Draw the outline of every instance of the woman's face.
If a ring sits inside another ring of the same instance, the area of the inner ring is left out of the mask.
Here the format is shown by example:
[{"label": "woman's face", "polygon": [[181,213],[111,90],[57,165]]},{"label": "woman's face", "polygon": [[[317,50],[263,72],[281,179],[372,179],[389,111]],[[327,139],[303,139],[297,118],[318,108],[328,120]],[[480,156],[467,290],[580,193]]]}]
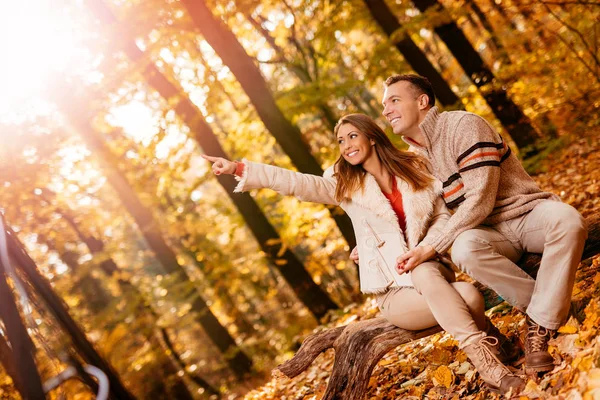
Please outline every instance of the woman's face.
[{"label": "woman's face", "polygon": [[363,164],[372,157],[376,157],[376,154],[373,149],[374,141],[367,138],[367,136],[351,124],[345,123],[339,127],[337,136],[340,152],[343,158],[351,164],[356,165]]}]

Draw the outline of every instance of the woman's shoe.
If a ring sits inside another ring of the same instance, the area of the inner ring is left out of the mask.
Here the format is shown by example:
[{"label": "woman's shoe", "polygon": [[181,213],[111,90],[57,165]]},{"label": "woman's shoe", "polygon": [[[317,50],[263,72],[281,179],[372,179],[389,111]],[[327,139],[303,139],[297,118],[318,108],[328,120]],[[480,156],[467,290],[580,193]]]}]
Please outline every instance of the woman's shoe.
[{"label": "woman's shoe", "polygon": [[508,337],[501,333],[499,329],[492,323],[490,319],[486,317],[486,328],[485,332],[487,336],[495,337],[498,341],[498,343],[495,347],[496,353],[495,353],[500,362],[505,364],[516,360],[520,353],[520,348],[513,343]]},{"label": "woman's shoe", "polygon": [[512,390],[512,394],[516,394],[522,390],[525,386],[525,381],[510,371],[497,357],[495,348],[498,344],[498,339],[490,336],[486,336],[469,345],[463,347],[463,349],[479,373],[482,379],[491,390],[504,394]]}]

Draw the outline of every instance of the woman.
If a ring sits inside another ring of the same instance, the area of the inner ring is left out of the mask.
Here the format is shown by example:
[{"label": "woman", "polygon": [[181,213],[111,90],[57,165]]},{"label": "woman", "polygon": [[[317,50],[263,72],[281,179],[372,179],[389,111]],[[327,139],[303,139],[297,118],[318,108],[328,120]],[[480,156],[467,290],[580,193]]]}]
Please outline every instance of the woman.
[{"label": "woman", "polygon": [[397,149],[377,124],[370,118],[361,114],[351,114],[340,119],[334,130],[341,154],[334,166],[326,170],[323,177],[299,173],[276,167],[247,161],[233,162],[218,157],[202,156],[211,162],[214,174],[235,174],[240,182],[234,191],[246,191],[259,188],[269,188],[285,195],[293,195],[301,200],[341,206],[352,220],[357,240],[361,292],[376,294],[379,307],[384,317],[398,327],[411,330],[425,329],[437,324],[454,336],[491,389],[504,392],[518,390],[524,386],[523,380],[511,373],[499,359],[511,351],[499,344],[511,344],[485,317],[483,298],[475,287],[465,282],[454,282],[454,273],[438,261],[429,261],[419,265],[411,271],[405,271],[403,265],[396,265],[396,257],[436,236],[449,217],[439,189],[434,189],[434,182],[418,155]]}]

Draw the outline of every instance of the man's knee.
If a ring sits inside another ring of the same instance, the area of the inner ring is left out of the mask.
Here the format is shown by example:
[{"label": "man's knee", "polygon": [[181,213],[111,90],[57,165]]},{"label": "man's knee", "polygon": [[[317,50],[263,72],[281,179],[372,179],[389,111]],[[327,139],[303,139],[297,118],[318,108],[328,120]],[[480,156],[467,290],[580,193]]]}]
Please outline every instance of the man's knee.
[{"label": "man's knee", "polygon": [[575,239],[580,239],[585,240],[587,237],[587,225],[585,220],[575,208],[565,203],[555,202],[545,215],[547,223],[547,229],[561,237],[566,235]]},{"label": "man's knee", "polygon": [[465,264],[472,260],[473,253],[487,246],[488,247],[475,230],[468,230],[458,235],[452,246],[451,254],[451,258],[454,264],[462,270]]}]

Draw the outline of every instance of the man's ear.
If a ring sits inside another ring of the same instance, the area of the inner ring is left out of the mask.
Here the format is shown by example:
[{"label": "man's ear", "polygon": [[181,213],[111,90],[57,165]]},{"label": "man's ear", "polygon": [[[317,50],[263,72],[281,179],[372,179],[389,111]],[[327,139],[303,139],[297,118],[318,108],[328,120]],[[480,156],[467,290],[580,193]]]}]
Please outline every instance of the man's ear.
[{"label": "man's ear", "polygon": [[370,139],[370,142],[371,146],[374,146],[376,142],[372,139]]},{"label": "man's ear", "polygon": [[418,99],[418,105],[420,110],[424,110],[425,109],[429,106],[430,100],[428,95],[426,94],[421,94]]}]

